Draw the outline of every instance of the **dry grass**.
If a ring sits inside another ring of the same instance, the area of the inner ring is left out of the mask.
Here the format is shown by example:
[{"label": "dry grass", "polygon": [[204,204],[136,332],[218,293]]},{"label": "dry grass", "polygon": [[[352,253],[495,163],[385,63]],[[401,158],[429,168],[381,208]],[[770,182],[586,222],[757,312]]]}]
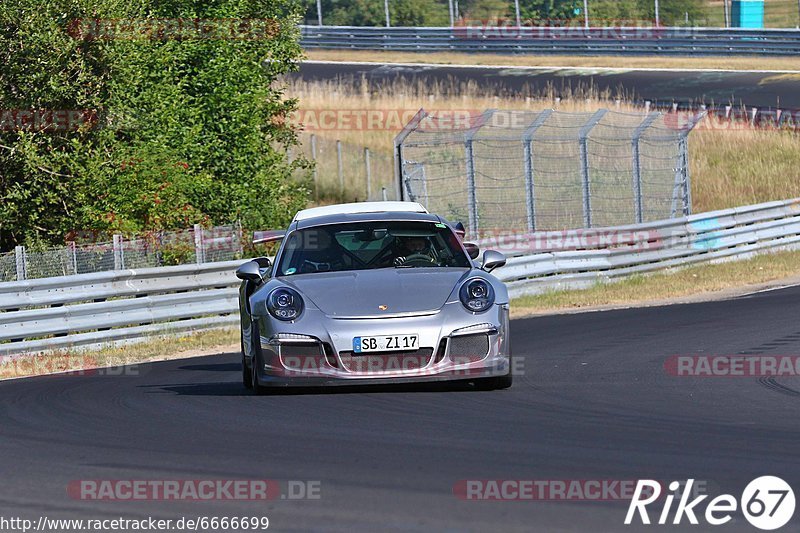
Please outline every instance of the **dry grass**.
[{"label": "dry grass", "polygon": [[95,351],[59,350],[52,353],[21,357],[0,362],[0,380],[14,378],[67,372],[84,373],[90,369],[112,367],[117,367],[150,361],[187,358],[205,354],[239,350],[239,333],[237,328],[226,328],[191,333],[176,337],[157,338],[134,344],[114,346]]},{"label": "dry grass", "polygon": [[685,57],[641,56],[637,57],[552,55],[541,56],[529,55],[516,55],[445,52],[424,53],[402,52],[331,50],[310,50],[305,53],[312,60],[351,62],[406,63],[450,64],[457,65],[493,65],[516,66],[597,68],[601,67],[625,69],[648,68],[736,70],[762,70],[795,71],[800,69],[797,59],[792,57],[727,57],[723,56]]},{"label": "dry grass", "polygon": [[533,314],[539,314],[556,310],[589,308],[598,306],[633,305],[688,296],[711,295],[733,288],[779,280],[800,274],[800,251],[790,251],[762,255],[746,260],[703,265],[661,273],[631,277],[614,283],[600,283],[590,288],[581,290],[552,291],[540,295],[523,297],[512,301],[512,316],[518,317]]},{"label": "dry grass", "polygon": [[[765,0],[765,26],[768,28],[795,28],[798,24],[798,4],[796,0]],[[705,25],[710,26],[719,27],[724,25],[724,10],[722,0],[710,0],[706,2],[707,6],[708,19]]]},{"label": "dry grass", "polygon": [[796,133],[783,131],[751,130],[742,131],[708,130],[696,131],[690,138],[690,166],[693,182],[694,212],[700,212],[783,199],[800,197],[800,136]]},{"label": "dry grass", "polygon": [[[692,178],[693,208],[696,213],[800,196],[800,136],[794,132],[784,131],[728,128],[727,123],[716,123],[709,118],[690,136],[690,170]],[[403,119],[392,123],[399,125],[421,108],[431,111],[456,110],[473,110],[476,114],[488,108],[537,110],[555,107],[564,111],[593,111],[601,107],[641,113],[642,109],[623,102],[629,95],[607,92],[599,93],[590,87],[576,87],[569,90],[550,88],[537,96],[528,98],[513,95],[489,96],[470,84],[460,86],[389,84],[372,93],[366,83],[355,89],[329,82],[320,83],[292,82],[288,88],[291,95],[299,97],[302,110],[381,110],[385,113],[395,113]],[[315,131],[318,142],[318,173],[323,197],[333,197],[349,200],[365,198],[365,177],[363,147],[369,147],[372,153],[373,199],[383,185],[393,191],[394,172],[392,152],[393,140],[400,128],[366,129],[342,127]],[[335,144],[336,138],[344,142],[345,168],[345,193],[339,198]],[[306,156],[310,151],[307,132],[304,136]],[[561,95],[560,103],[555,101],[555,94]],[[461,93],[458,97],[444,96]],[[617,99],[623,99],[618,107]]]}]

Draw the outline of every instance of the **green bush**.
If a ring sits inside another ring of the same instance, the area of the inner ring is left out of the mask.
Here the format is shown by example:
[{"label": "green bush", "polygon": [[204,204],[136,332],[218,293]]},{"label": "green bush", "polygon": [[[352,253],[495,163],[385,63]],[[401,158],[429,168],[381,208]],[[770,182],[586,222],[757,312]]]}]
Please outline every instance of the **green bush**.
[{"label": "green bush", "polygon": [[[127,233],[189,227],[193,224],[216,225],[240,220],[244,226],[260,228],[283,227],[308,196],[304,183],[290,177],[307,163],[301,159],[288,164],[285,150],[298,141],[285,120],[297,103],[284,95],[276,79],[293,68],[302,53],[298,41],[299,3],[291,0],[218,0],[206,2],[179,0],[8,0],[0,3],[0,115],[0,165],[0,250],[9,250],[16,244],[34,241],[61,243],[70,230],[93,230]],[[246,34],[248,38],[200,38],[175,33],[123,38],[83,38],[92,18],[107,20],[204,19],[247,19],[267,32]],[[9,127],[9,110],[85,110],[89,119],[76,130],[60,131]]]}]

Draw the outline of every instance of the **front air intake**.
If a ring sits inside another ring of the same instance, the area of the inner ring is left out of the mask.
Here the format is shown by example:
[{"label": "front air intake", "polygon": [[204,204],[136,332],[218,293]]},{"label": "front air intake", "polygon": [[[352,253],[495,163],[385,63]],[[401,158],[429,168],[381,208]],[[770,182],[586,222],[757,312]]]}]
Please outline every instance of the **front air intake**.
[{"label": "front air intake", "polygon": [[449,345],[449,357],[452,362],[461,364],[475,362],[482,360],[488,355],[489,347],[489,335],[484,332],[479,334],[466,335],[451,337]]}]

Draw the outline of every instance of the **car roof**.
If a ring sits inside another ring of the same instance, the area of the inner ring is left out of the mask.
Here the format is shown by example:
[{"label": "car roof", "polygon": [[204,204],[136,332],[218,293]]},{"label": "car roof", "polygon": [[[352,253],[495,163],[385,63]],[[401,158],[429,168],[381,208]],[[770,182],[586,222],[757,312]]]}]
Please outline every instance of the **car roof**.
[{"label": "car roof", "polygon": [[384,201],[380,202],[365,202],[340,204],[311,208],[299,211],[294,217],[294,221],[298,222],[316,218],[343,215],[370,213],[428,213],[427,209],[420,204],[415,202],[391,201]]},{"label": "car roof", "polygon": [[376,213],[366,213],[338,214],[323,216],[297,221],[292,224],[292,229],[304,229],[312,227],[327,225],[364,222],[386,222],[390,221],[411,222],[421,222],[440,223],[444,221],[437,215],[428,213],[404,212],[380,212]]}]

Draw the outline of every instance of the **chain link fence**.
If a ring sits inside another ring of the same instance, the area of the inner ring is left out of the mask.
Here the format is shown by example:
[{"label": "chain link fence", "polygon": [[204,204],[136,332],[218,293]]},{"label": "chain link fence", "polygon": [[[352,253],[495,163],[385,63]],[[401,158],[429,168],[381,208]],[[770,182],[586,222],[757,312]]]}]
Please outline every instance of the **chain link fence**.
[{"label": "chain link fence", "polygon": [[171,232],[157,232],[126,238],[121,235],[113,235],[111,242],[95,242],[95,233],[78,234],[66,246],[37,249],[29,249],[20,245],[12,252],[0,254],[0,282],[14,281],[127,269],[135,269],[195,263],[199,264],[240,259],[244,254],[242,230],[238,225],[203,228],[198,225],[191,229]]},{"label": "chain link fence", "polygon": [[397,194],[394,182],[394,158],[390,148],[376,150],[339,140],[332,137],[313,134],[303,134],[300,138],[301,144],[287,155],[291,159],[300,156],[315,163],[312,170],[314,199],[329,198],[350,202],[361,201],[396,200]]},{"label": "chain link fence", "polygon": [[499,229],[521,231],[552,230],[616,226],[684,216],[691,213],[690,179],[688,165],[687,136],[704,114],[681,115],[656,112],[639,114],[615,112],[602,109],[594,113],[571,113],[555,111],[489,111],[457,121],[447,118],[447,123],[421,110],[395,140],[403,198],[420,202],[430,210],[455,221],[468,221],[471,236]]}]

